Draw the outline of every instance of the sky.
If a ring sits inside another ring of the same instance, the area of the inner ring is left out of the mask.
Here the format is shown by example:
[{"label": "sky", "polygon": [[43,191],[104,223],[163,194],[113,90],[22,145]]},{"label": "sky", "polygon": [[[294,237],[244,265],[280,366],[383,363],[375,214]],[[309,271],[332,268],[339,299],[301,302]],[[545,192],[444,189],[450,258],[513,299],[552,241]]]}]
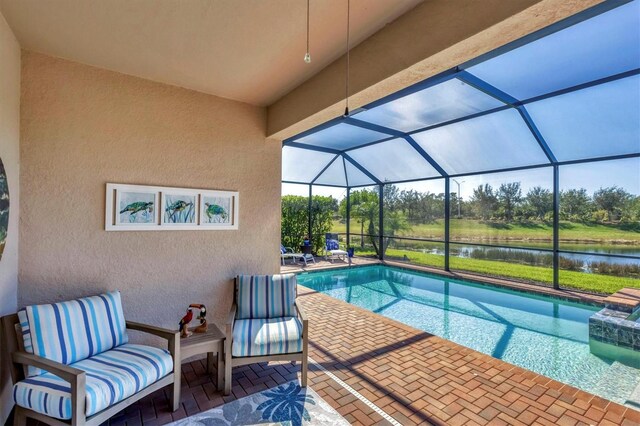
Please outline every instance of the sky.
[{"label": "sky", "polygon": [[[640,158],[577,164],[560,167],[560,189],[564,190],[576,188],[585,188],[589,194],[601,188],[615,186],[621,187],[635,195],[640,195]],[[513,172],[497,173],[486,175],[465,176],[457,179],[460,184],[460,189],[463,199],[467,200],[471,197],[474,188],[487,183],[496,188],[502,183],[509,182],[521,182],[523,195],[527,193],[529,189],[535,186],[540,186],[552,190],[552,168],[540,168]],[[402,190],[408,190],[412,189],[422,192],[428,192],[439,193],[444,192],[444,180],[430,180],[396,185]],[[317,186],[313,186],[313,193],[333,197],[339,200],[345,197],[347,189]],[[308,196],[308,185],[302,185],[282,184],[282,190],[283,196],[288,194]],[[458,187],[452,179],[451,184],[451,192],[457,192]]]}]

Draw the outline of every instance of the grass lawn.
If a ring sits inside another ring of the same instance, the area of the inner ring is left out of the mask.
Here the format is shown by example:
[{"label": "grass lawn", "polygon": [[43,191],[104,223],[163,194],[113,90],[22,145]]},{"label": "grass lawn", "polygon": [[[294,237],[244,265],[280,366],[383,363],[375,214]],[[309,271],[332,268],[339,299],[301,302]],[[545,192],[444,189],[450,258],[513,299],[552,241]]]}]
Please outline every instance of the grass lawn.
[{"label": "grass lawn", "polygon": [[[517,264],[495,261],[455,257],[450,257],[450,266],[452,270],[467,271],[492,276],[510,278],[552,285],[553,274],[550,268]],[[611,294],[624,287],[633,287],[640,288],[640,279],[628,278],[596,274],[591,274],[572,271],[560,271],[560,286],[591,292]],[[406,255],[411,263],[440,268],[444,267],[444,257],[440,255],[392,249],[388,249],[386,255],[390,257],[402,258]],[[360,251],[356,253],[360,255],[375,254],[372,252]]]},{"label": "grass lawn", "polygon": [[[552,224],[538,223],[522,223],[484,222],[468,219],[451,219],[451,239],[478,240],[509,240],[552,241]],[[613,243],[640,244],[640,228],[622,225],[588,224],[560,221],[560,239],[565,241],[584,242]],[[440,239],[444,237],[444,220],[439,220],[430,224],[421,224],[412,226],[411,230],[400,233],[399,235],[421,238]],[[346,233],[346,225],[335,220],[331,231],[335,232]],[[351,229],[352,234],[358,234],[361,226],[352,220]]]}]

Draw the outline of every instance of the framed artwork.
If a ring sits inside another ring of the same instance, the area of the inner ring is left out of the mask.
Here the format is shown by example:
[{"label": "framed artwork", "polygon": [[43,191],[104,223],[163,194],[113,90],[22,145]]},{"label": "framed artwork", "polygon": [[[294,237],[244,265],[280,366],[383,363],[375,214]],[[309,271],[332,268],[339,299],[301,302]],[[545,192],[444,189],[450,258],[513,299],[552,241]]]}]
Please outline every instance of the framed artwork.
[{"label": "framed artwork", "polygon": [[158,203],[158,193],[150,192],[116,190],[117,208],[116,225],[157,225],[157,216],[156,212]]},{"label": "framed artwork", "polygon": [[[238,208],[239,192],[226,191],[135,185],[107,183],[106,188],[105,219],[105,231],[155,231],[178,230],[237,230],[239,212]],[[2,200],[0,193],[0,205]]]},{"label": "framed artwork", "polygon": [[238,193],[229,191],[204,191],[200,193],[200,227],[223,229],[238,229]]},{"label": "framed artwork", "polygon": [[169,227],[184,228],[197,226],[198,200],[198,190],[168,190],[162,192],[162,202],[161,227]]},{"label": "framed artwork", "polygon": [[132,185],[121,185],[107,184],[107,191],[105,228],[108,230],[140,230],[151,229],[159,225],[159,217],[158,213],[159,199],[160,191],[152,187]]},{"label": "framed artwork", "polygon": [[9,199],[9,189],[7,181],[7,178],[2,160],[0,158],[0,260],[4,251],[8,229],[10,200]]}]

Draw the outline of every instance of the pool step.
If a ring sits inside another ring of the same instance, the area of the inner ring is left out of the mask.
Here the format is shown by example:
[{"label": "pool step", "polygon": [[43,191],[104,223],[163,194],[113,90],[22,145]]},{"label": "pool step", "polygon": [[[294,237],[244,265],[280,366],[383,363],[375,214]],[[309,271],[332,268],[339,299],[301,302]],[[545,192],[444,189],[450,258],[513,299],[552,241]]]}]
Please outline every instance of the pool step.
[{"label": "pool step", "polygon": [[606,372],[600,379],[593,390],[593,393],[601,395],[610,395],[614,396],[613,400],[619,402],[623,402],[627,405],[636,409],[640,408],[640,381],[637,377],[637,369],[629,366],[617,361],[611,364]]},{"label": "pool step", "polygon": [[638,383],[634,390],[631,394],[627,399],[625,405],[630,406],[636,409],[640,409],[640,383]]}]

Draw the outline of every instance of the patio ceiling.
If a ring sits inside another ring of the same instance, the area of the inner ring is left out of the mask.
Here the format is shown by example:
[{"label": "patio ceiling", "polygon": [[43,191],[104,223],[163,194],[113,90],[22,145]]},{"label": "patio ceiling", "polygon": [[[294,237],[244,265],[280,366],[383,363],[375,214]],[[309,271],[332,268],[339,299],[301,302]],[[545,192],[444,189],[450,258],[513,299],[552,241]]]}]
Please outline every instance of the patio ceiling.
[{"label": "patio ceiling", "polygon": [[349,117],[340,117],[284,141],[282,182],[344,187],[353,187],[538,167],[576,162],[640,156],[640,0],[606,2],[471,61],[352,112]]},{"label": "patio ceiling", "polygon": [[[342,0],[310,1],[310,44],[312,63],[306,64],[303,60],[306,49],[306,0],[187,0],[101,0],[97,1],[77,0],[0,0],[0,9],[23,48],[29,50],[151,80],[187,88],[256,105],[270,105],[343,55],[345,47],[346,2]],[[351,5],[351,42],[355,46],[418,5],[423,0],[352,0]]]}]

